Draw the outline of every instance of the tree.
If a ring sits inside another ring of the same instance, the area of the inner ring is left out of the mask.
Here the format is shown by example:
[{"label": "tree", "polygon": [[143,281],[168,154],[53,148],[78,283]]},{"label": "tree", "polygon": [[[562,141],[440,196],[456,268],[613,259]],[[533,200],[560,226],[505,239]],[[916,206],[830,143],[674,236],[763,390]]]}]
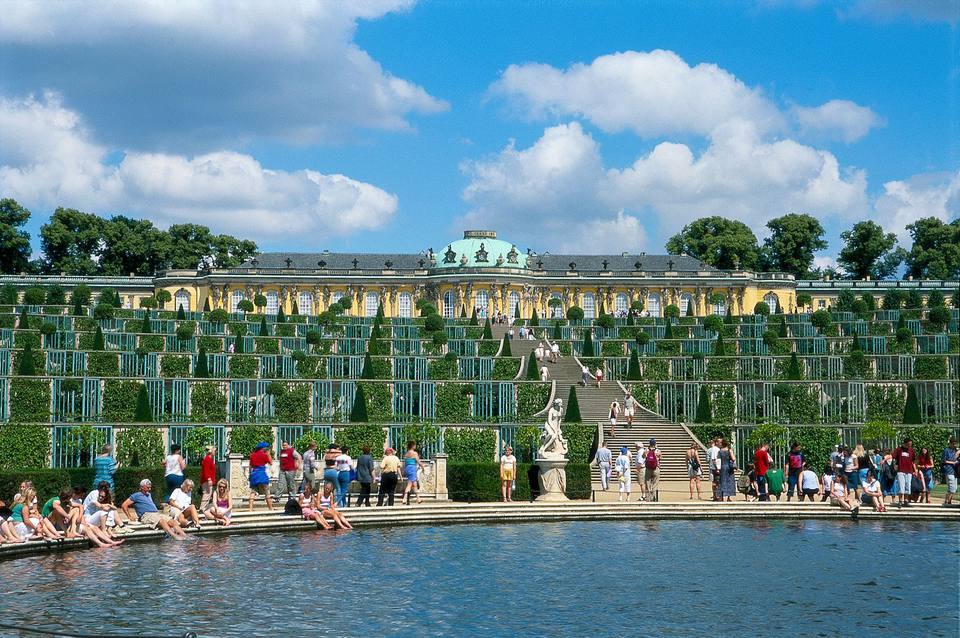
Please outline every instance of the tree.
[{"label": "tree", "polygon": [[176,269],[221,268],[230,268],[238,266],[255,255],[257,250],[256,244],[248,240],[241,240],[228,235],[213,235],[206,226],[194,224],[171,225],[167,232],[168,252],[168,262],[170,267]]},{"label": "tree", "polygon": [[928,313],[928,320],[930,324],[939,328],[942,330],[946,327],[950,320],[951,314],[950,310],[943,306],[938,306],[930,309]]},{"label": "tree", "polygon": [[886,291],[883,297],[882,306],[884,310],[898,310],[902,308],[905,297],[903,291],[895,289],[891,289]]},{"label": "tree", "polygon": [[299,308],[298,303],[296,299],[295,298],[292,302],[291,315],[299,315]]},{"label": "tree", "polygon": [[539,381],[540,379],[536,358],[532,351],[526,356],[526,374],[525,379],[530,380]]},{"label": "tree", "polygon": [[808,278],[813,262],[815,252],[827,248],[828,244],[823,238],[824,230],[818,219],[806,214],[789,213],[783,216],[772,219],[766,223],[772,234],[765,239],[762,254],[764,268],[791,274],[798,279]]},{"label": "tree", "polygon": [[566,314],[566,318],[571,321],[576,321],[584,319],[584,313],[583,309],[578,306],[574,305],[567,309]]},{"label": "tree", "polygon": [[477,310],[475,306],[470,317],[469,324],[467,325],[475,326],[479,325],[478,324]]},{"label": "tree", "polygon": [[685,316],[690,317],[694,316],[693,308],[693,304],[694,305],[692,300],[690,300],[687,304],[685,315]]},{"label": "tree", "polygon": [[917,279],[960,279],[960,219],[956,219],[948,224],[934,217],[926,217],[906,226],[913,239],[913,243],[905,258],[907,273]]},{"label": "tree", "polygon": [[907,392],[902,421],[904,425],[916,425],[922,423],[922,419],[919,402],[914,384],[909,384],[907,388]]},{"label": "tree", "polygon": [[628,381],[633,381],[642,380],[639,359],[636,347],[630,351],[631,352],[628,365],[628,369],[626,377]]},{"label": "tree", "polygon": [[253,298],[253,304],[258,308],[258,312],[263,312],[263,310],[267,304],[267,299],[265,295],[261,293],[256,293]]},{"label": "tree", "polygon": [[74,295],[72,298],[73,306],[72,314],[75,316],[81,316],[84,314],[83,307],[79,298]]},{"label": "tree", "polygon": [[29,318],[26,306],[25,304],[21,309],[21,311],[17,323],[17,328],[21,330],[29,329]]},{"label": "tree", "polygon": [[582,419],[575,389],[575,386],[570,386],[567,402],[567,406],[564,414],[563,421],[565,423],[581,423]]},{"label": "tree", "polygon": [[41,286],[31,286],[24,291],[23,298],[23,305],[37,306],[42,305],[46,299],[46,292]]},{"label": "tree", "polygon": [[802,373],[796,353],[791,351],[791,355],[787,375],[787,380],[802,380]]},{"label": "tree", "polygon": [[99,351],[104,350],[105,346],[103,333],[101,327],[97,325],[92,346],[92,350]]},{"label": "tree", "polygon": [[785,317],[781,314],[778,329],[778,336],[782,338],[788,337],[788,332]]},{"label": "tree", "polygon": [[852,333],[851,351],[862,351],[862,345],[860,341],[859,336],[855,329]]},{"label": "tree", "polygon": [[929,293],[926,304],[928,308],[945,307],[946,300],[942,292],[938,290],[934,290]]},{"label": "tree", "polygon": [[163,309],[166,303],[171,301],[172,297],[170,292],[166,290],[162,289],[157,291],[154,295],[157,301],[159,308]]},{"label": "tree", "polygon": [[865,293],[860,297],[866,308],[866,312],[872,312],[876,310],[876,300],[874,296],[870,293]]},{"label": "tree", "polygon": [[182,304],[180,304],[177,309],[175,318],[179,321],[182,321],[186,319],[185,311]]},{"label": "tree", "polygon": [[103,239],[105,220],[93,214],[84,213],[75,209],[57,208],[47,224],[41,227],[41,248],[44,254],[44,270],[49,273],[58,273],[63,272],[74,275],[90,275],[99,273],[99,265],[97,260]]},{"label": "tree", "polygon": [[31,250],[29,233],[22,229],[29,219],[31,212],[19,205],[17,201],[8,198],[0,199],[0,273],[7,273],[12,274],[28,271],[30,267],[30,258]]},{"label": "tree", "polygon": [[371,355],[369,348],[364,357],[363,364],[360,379],[374,379],[375,377]]},{"label": "tree", "polygon": [[831,313],[824,308],[813,313],[810,318],[810,323],[822,333],[824,333],[833,322],[833,318]]},{"label": "tree", "polygon": [[558,319],[553,322],[552,339],[556,341],[561,340],[562,338],[561,321]]},{"label": "tree", "polygon": [[259,336],[270,336],[270,330],[268,325],[266,321],[265,315],[261,315],[260,325]]},{"label": "tree", "polygon": [[798,293],[796,296],[796,303],[799,308],[806,308],[812,304],[812,296],[807,293]]},{"label": "tree", "polygon": [[670,238],[666,244],[667,251],[671,254],[687,253],[702,260],[712,266],[722,269],[757,269],[760,263],[760,254],[755,233],[743,222],[718,216],[712,216],[698,219],[686,226],[677,234]]},{"label": "tree", "polygon": [[490,321],[488,317],[484,323],[484,327],[482,333],[482,339],[486,339],[488,340],[493,338]]},{"label": "tree", "polygon": [[[276,323],[281,324],[286,322],[286,317],[282,305],[278,309],[276,316]],[[379,318],[382,320],[382,317]]]},{"label": "tree", "polygon": [[910,289],[907,293],[904,299],[904,309],[921,309],[923,304],[922,296],[919,291],[915,289]]},{"label": "tree", "polygon": [[144,315],[141,325],[140,332],[146,334],[152,333],[152,324],[149,309]]},{"label": "tree", "polygon": [[194,377],[199,378],[206,378],[210,377],[208,355],[202,342],[198,348],[197,361],[194,371]]},{"label": "tree", "polygon": [[71,291],[71,296],[70,300],[72,304],[89,305],[92,295],[92,290],[85,284],[77,284]]},{"label": "tree", "polygon": [[585,328],[583,332],[583,340],[581,354],[584,357],[594,357],[595,355],[592,337],[592,332],[589,328]]},{"label": "tree", "polygon": [[205,297],[204,302],[202,306],[202,312],[210,312],[211,310],[210,304],[209,297]]},{"label": "tree", "polygon": [[157,228],[148,220],[138,220],[119,215],[106,220],[101,220],[103,236],[101,246],[96,250],[99,274],[121,276],[131,273],[139,275],[150,275],[163,269],[166,262],[169,242],[167,233]]},{"label": "tree", "polygon": [[539,327],[539,320],[538,313],[535,307],[532,312],[530,321],[529,326],[532,327]]},{"label": "tree", "polygon": [[704,329],[716,333],[722,332],[723,327],[723,322],[722,318],[716,315],[709,315],[704,320],[703,325]]},{"label": "tree", "polygon": [[149,400],[147,389],[145,384],[141,384],[137,396],[133,422],[142,423],[153,421],[153,415]]},{"label": "tree", "polygon": [[94,319],[99,321],[113,318],[114,314],[114,306],[109,303],[99,303],[94,307],[93,314]]},{"label": "tree", "polygon": [[838,294],[835,309],[840,312],[848,312],[853,310],[853,305],[856,299],[854,293],[848,289],[843,289]]},{"label": "tree", "polygon": [[52,284],[46,288],[46,298],[45,303],[49,305],[64,305],[66,302],[66,293],[62,286],[56,284]]},{"label": "tree", "polygon": [[17,372],[20,376],[36,376],[36,367],[34,359],[32,342],[28,339],[24,346]]},{"label": "tree", "polygon": [[[242,299],[237,303],[236,308],[245,314],[253,311],[254,309],[253,303],[247,299]],[[337,306],[338,308],[341,306]]]},{"label": "tree", "polygon": [[349,422],[368,422],[367,408],[364,389],[363,386],[358,384],[356,390],[353,404],[349,418]]},{"label": "tree", "polygon": [[845,245],[838,255],[837,261],[845,270],[851,279],[865,279],[869,277],[875,279],[883,279],[892,275],[903,260],[903,251],[896,248],[897,242],[895,233],[884,233],[882,226],[870,220],[856,223],[852,229],[841,233],[841,238]]},{"label": "tree", "polygon": [[0,285],[0,304],[5,305],[14,305],[18,302],[19,292],[15,285],[9,284]]},{"label": "tree", "polygon": [[708,387],[702,384],[700,387],[694,422],[700,424],[708,424],[712,422],[712,409]]},{"label": "tree", "polygon": [[158,304],[157,299],[153,296],[148,296],[140,299],[139,304],[140,308],[151,310],[157,308]]},{"label": "tree", "polygon": [[761,315],[766,316],[770,314],[770,309],[768,304],[764,301],[760,301],[755,304],[754,309],[754,315]]},{"label": "tree", "polygon": [[505,357],[512,357],[510,341],[505,334],[502,340],[501,351],[500,356]]},{"label": "tree", "polygon": [[674,319],[679,318],[680,314],[680,308],[674,304],[669,304],[664,308],[663,315],[666,319]]}]

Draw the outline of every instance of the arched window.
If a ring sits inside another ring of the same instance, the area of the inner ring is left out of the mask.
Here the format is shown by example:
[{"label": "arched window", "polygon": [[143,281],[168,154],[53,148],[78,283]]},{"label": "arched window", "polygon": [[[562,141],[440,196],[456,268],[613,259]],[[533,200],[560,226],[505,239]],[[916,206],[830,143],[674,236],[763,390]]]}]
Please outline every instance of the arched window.
[{"label": "arched window", "polygon": [[661,317],[661,298],[659,293],[649,293],[647,299],[646,308],[650,317]]},{"label": "arched window", "polygon": [[333,292],[331,298],[331,305],[334,304],[338,303],[345,295],[345,293],[341,292]]},{"label": "arched window", "polygon": [[236,290],[231,293],[230,304],[230,312],[238,312],[237,304],[244,299],[244,292]]},{"label": "arched window", "polygon": [[312,316],[313,312],[313,294],[309,292],[300,292],[297,301],[297,309],[300,315]]},{"label": "arched window", "polygon": [[516,310],[520,302],[520,297],[519,292],[513,291],[508,294],[509,306],[509,316],[512,317],[516,315]]},{"label": "arched window", "polygon": [[412,317],[412,297],[410,293],[404,292],[400,292],[398,299],[398,316],[406,318]]},{"label": "arched window", "polygon": [[379,298],[377,293],[369,292],[365,294],[364,313],[364,317],[372,317],[376,316],[379,304]]},{"label": "arched window", "polygon": [[694,304],[692,295],[688,293],[684,293],[680,295],[680,300],[679,307],[681,316],[694,315],[696,311],[695,307],[690,308]]},{"label": "arched window", "polygon": [[489,296],[487,292],[482,289],[475,294],[475,306],[478,316],[482,317],[486,317],[489,301]]},{"label": "arched window", "polygon": [[713,306],[713,313],[716,315],[720,315],[722,316],[726,314],[726,297],[716,297]]},{"label": "arched window", "polygon": [[178,290],[174,297],[174,308],[178,310],[182,307],[185,313],[191,311],[190,304],[190,293],[185,290]]},{"label": "arched window", "polygon": [[443,297],[443,306],[442,310],[444,318],[451,319],[455,318],[456,314],[456,294],[452,291],[447,291]]},{"label": "arched window", "polygon": [[629,308],[629,301],[627,295],[623,293],[617,293],[615,300],[615,316],[621,317],[626,316]]},{"label": "arched window", "polygon": [[767,305],[771,313],[777,313],[779,305],[779,301],[777,295],[771,292],[764,296],[763,300]]},{"label": "arched window", "polygon": [[584,318],[591,319],[595,318],[596,312],[595,297],[593,293],[585,293],[583,296],[583,304]]},{"label": "arched window", "polygon": [[265,313],[274,315],[278,313],[279,305],[279,297],[277,291],[270,291],[266,293],[266,302]]},{"label": "arched window", "polygon": [[554,305],[554,307],[549,307],[550,316],[553,318],[563,318],[562,295],[558,292],[554,292],[550,294],[550,299],[556,299],[562,302],[558,305]]}]

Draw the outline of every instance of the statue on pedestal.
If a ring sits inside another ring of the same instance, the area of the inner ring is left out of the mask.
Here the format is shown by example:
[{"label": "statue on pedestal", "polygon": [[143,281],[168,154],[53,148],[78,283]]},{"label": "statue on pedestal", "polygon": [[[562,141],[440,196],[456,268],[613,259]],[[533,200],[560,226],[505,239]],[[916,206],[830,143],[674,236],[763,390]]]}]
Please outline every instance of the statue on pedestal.
[{"label": "statue on pedestal", "polygon": [[567,441],[563,438],[561,429],[562,409],[562,400],[557,397],[548,411],[544,431],[541,437],[541,445],[537,452],[536,462],[539,467],[539,479],[541,495],[536,499],[542,501],[566,501],[565,489],[566,485],[565,466],[568,462],[566,456],[568,449]]}]

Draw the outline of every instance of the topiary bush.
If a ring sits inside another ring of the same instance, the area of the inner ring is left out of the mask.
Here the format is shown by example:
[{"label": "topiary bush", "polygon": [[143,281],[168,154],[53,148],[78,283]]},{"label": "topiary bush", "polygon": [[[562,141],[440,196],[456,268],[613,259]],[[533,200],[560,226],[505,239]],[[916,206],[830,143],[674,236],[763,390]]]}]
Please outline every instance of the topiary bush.
[{"label": "topiary bush", "polygon": [[307,423],[310,419],[309,415],[311,396],[311,388],[308,384],[300,383],[286,384],[286,391],[275,398],[275,416],[278,422],[285,423]]},{"label": "topiary bush", "polygon": [[145,385],[138,381],[130,381],[110,379],[104,382],[102,417],[104,421],[118,423],[133,422],[135,414],[138,394]]},{"label": "topiary bush", "polygon": [[51,415],[51,387],[49,379],[38,379],[12,378],[10,382],[10,411],[9,422],[14,423],[49,423]]},{"label": "topiary bush", "polygon": [[121,465],[131,467],[156,467],[164,458],[163,438],[160,429],[152,427],[133,427],[122,430],[117,436],[116,458]]},{"label": "topiary bush", "polygon": [[[50,428],[42,426],[26,426],[7,424],[0,427],[0,471],[7,471],[37,468],[47,468],[51,447]],[[12,492],[8,489],[0,492],[4,499],[18,491],[19,483]]]},{"label": "topiary bush", "polygon": [[225,422],[227,415],[227,398],[218,382],[203,382],[191,384],[191,420],[200,423],[212,423]]},{"label": "topiary bush", "polygon": [[257,444],[261,442],[267,442],[272,450],[274,446],[274,436],[272,426],[259,424],[232,425],[228,439],[228,446],[230,453],[242,454],[247,457],[252,452]]},{"label": "topiary bush", "polygon": [[496,434],[494,430],[489,428],[448,428],[444,433],[444,448],[448,458],[448,463],[458,462],[462,463],[489,462],[496,455]]}]

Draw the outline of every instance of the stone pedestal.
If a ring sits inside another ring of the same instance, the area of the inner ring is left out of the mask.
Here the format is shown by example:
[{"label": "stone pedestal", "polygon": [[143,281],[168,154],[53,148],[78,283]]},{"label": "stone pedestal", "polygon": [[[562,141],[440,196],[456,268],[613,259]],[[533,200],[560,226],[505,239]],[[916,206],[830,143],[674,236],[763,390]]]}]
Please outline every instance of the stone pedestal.
[{"label": "stone pedestal", "polygon": [[569,501],[565,494],[566,481],[565,470],[568,460],[564,458],[554,459],[537,458],[535,462],[539,467],[539,484],[541,493],[536,501]]},{"label": "stone pedestal", "polygon": [[248,468],[248,462],[243,454],[230,453],[228,456],[227,468],[228,467],[227,477],[230,487],[230,492],[233,498],[246,498],[249,493]]},{"label": "stone pedestal", "polygon": [[441,501],[449,500],[447,484],[447,454],[437,454],[434,456],[435,494],[436,500]]}]

